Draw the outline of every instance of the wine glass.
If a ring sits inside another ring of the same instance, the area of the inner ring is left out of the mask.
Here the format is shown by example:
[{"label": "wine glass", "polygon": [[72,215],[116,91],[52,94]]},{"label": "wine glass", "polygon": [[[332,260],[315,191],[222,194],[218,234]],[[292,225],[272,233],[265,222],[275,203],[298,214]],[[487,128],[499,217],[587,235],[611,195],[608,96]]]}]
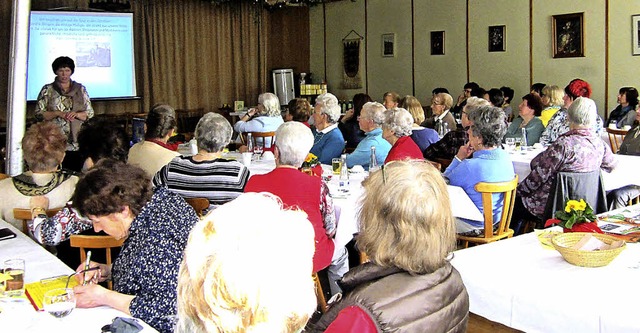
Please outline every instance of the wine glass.
[{"label": "wine glass", "polygon": [[74,292],[72,288],[58,288],[47,291],[44,295],[43,302],[44,308],[48,313],[57,318],[62,318],[70,314],[76,306],[76,300]]},{"label": "wine glass", "polygon": [[263,145],[259,143],[256,143],[253,148],[253,153],[258,156],[256,157],[258,158],[262,155],[263,151]]}]

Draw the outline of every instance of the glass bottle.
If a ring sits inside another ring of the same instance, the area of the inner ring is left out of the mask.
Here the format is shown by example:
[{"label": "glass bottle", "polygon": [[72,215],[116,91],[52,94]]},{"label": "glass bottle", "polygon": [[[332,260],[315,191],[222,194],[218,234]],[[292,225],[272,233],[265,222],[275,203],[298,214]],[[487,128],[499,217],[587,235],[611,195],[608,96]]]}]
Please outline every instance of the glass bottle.
[{"label": "glass bottle", "polygon": [[522,136],[522,147],[524,147],[528,146],[527,137],[526,128],[522,128],[521,130]]},{"label": "glass bottle", "polygon": [[376,149],[375,146],[371,146],[370,151],[370,156],[369,171],[370,173],[376,171],[380,168],[377,163],[376,153]]},{"label": "glass bottle", "polygon": [[341,166],[339,178],[339,191],[345,193],[349,192],[349,178],[348,169],[346,161],[346,154],[342,154],[341,157]]},{"label": "glass bottle", "polygon": [[252,133],[247,133],[247,146],[248,152],[254,153],[253,152],[253,146]]}]

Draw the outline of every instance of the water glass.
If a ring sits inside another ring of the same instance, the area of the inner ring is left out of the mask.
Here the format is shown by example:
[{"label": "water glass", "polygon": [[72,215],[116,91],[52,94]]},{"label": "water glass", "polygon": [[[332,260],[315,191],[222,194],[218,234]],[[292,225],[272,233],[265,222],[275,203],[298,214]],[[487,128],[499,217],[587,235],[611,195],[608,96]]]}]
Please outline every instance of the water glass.
[{"label": "water glass", "polygon": [[21,296],[24,292],[24,285],[25,263],[24,259],[11,259],[4,261],[3,273],[10,275],[11,279],[4,282],[5,290],[5,295],[12,296]]},{"label": "water glass", "polygon": [[515,146],[515,138],[506,138],[505,141],[507,148],[508,151],[513,151]]},{"label": "water glass", "polygon": [[332,161],[332,173],[336,175],[339,175],[340,173],[342,162],[341,163],[341,158],[333,158]]},{"label": "water glass", "polygon": [[516,137],[515,140],[515,150],[518,151],[520,150],[522,143],[522,138],[518,137]]},{"label": "water glass", "polygon": [[43,304],[44,308],[48,313],[57,318],[62,318],[70,314],[76,306],[76,300],[74,292],[72,288],[58,288],[46,292],[43,299]]}]

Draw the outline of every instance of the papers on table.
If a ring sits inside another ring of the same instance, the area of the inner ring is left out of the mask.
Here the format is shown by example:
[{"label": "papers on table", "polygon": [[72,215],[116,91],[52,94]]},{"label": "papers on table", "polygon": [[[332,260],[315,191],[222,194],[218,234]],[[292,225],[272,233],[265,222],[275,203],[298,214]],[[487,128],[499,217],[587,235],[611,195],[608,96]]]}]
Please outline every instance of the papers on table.
[{"label": "papers on table", "polygon": [[455,217],[460,218],[477,221],[484,221],[484,217],[477,207],[462,188],[458,186],[448,185],[447,186],[451,203],[452,212]]},{"label": "papers on table", "polygon": [[640,232],[640,208],[636,205],[634,206],[628,207],[616,210],[606,213],[600,215],[598,221],[598,225],[604,232],[622,235],[626,235],[632,233]]}]

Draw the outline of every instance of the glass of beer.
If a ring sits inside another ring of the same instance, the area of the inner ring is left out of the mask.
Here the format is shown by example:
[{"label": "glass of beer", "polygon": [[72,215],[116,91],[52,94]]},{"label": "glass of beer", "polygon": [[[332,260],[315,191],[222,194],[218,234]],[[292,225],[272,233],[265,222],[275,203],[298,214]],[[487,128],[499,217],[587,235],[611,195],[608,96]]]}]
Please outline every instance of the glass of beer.
[{"label": "glass of beer", "polygon": [[340,174],[341,166],[342,163],[340,158],[333,158],[332,161],[332,170],[333,174],[338,175]]},{"label": "glass of beer", "polygon": [[25,262],[23,259],[8,259],[4,263],[3,273],[8,274],[10,278],[4,282],[5,286],[5,295],[12,296],[21,296],[24,291],[24,284]]},{"label": "glass of beer", "polygon": [[521,149],[522,142],[522,138],[518,137],[516,137],[515,140],[515,150],[518,151]]}]

